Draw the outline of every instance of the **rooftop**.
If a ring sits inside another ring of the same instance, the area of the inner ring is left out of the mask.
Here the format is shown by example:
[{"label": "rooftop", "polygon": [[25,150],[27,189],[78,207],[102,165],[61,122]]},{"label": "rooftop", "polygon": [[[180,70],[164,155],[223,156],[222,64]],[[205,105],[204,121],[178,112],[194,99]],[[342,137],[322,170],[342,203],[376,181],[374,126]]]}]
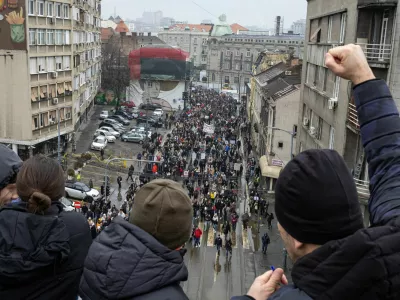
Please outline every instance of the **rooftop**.
[{"label": "rooftop", "polygon": [[287,68],[287,66],[285,63],[281,62],[264,71],[260,73],[255,76],[256,80],[258,81],[261,86],[265,86],[269,81],[279,76],[283,73],[284,73]]},{"label": "rooftop", "polygon": [[248,31],[248,29],[244,27],[237,23],[233,23],[235,24],[231,24],[230,26],[234,34],[235,33],[239,33],[239,31]]}]

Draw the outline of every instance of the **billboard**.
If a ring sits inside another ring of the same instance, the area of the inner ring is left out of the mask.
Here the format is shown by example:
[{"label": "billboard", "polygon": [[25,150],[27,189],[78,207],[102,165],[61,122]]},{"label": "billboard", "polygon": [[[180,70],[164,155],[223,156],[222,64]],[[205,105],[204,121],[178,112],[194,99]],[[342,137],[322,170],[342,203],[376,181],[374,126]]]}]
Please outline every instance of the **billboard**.
[{"label": "billboard", "polygon": [[5,50],[27,50],[26,31],[26,17],[25,0],[0,0],[0,49]]}]

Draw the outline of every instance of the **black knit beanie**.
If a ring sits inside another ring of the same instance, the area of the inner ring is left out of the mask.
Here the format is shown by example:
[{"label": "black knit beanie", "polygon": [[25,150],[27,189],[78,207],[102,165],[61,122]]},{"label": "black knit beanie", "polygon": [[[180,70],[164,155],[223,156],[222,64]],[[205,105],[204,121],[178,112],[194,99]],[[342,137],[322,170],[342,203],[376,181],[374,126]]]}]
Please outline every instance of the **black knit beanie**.
[{"label": "black knit beanie", "polygon": [[363,227],[363,221],[355,183],[342,157],[335,150],[318,150],[314,149],[302,152],[286,165],[282,171],[277,182],[275,192],[275,209],[278,222],[291,236],[300,242],[321,245],[329,241],[343,238],[351,235]]}]

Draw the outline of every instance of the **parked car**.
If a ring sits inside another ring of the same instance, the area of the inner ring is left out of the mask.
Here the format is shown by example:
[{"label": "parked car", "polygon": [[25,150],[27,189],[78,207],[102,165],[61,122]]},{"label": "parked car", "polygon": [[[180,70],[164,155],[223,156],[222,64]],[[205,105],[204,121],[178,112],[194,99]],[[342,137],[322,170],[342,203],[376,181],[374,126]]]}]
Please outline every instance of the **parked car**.
[{"label": "parked car", "polygon": [[98,136],[105,136],[107,140],[107,142],[112,143],[114,143],[116,139],[116,137],[114,135],[107,131],[99,129],[97,129],[94,134],[94,138]]},{"label": "parked car", "polygon": [[58,201],[62,204],[64,212],[65,211],[74,211],[75,209],[73,201],[70,200],[64,197],[63,197]]},{"label": "parked car", "polygon": [[91,149],[93,150],[97,150],[99,151],[105,148],[107,144],[107,139],[103,136],[97,136],[93,141],[91,145]]},{"label": "parked car", "polygon": [[132,132],[142,134],[146,136],[146,130],[147,132],[147,137],[150,138],[152,133],[149,127],[148,126],[147,131],[145,127],[136,126],[138,127],[133,127],[130,132]]},{"label": "parked car", "polygon": [[120,136],[120,133],[112,128],[113,127],[104,126],[98,129],[100,129],[100,130],[108,132],[117,138],[121,137]]},{"label": "parked car", "polygon": [[121,140],[125,142],[136,142],[141,144],[143,143],[145,139],[145,135],[139,133],[133,132],[129,132],[122,135]]},{"label": "parked car", "polygon": [[120,104],[121,107],[125,107],[132,108],[136,106],[134,102],[132,101],[127,101]]},{"label": "parked car", "polygon": [[115,115],[118,115],[124,117],[126,119],[131,120],[135,117],[132,116],[134,115],[127,112],[120,110],[119,110],[115,112]]},{"label": "parked car", "polygon": [[115,115],[111,116],[108,118],[113,119],[115,120],[123,125],[130,125],[130,121],[119,115]]},{"label": "parked car", "polygon": [[128,131],[124,128],[120,128],[122,127],[115,124],[105,123],[106,122],[101,122],[99,126],[99,128],[105,127],[109,127],[121,134],[122,133]]},{"label": "parked car", "polygon": [[[127,130],[122,124],[115,120],[113,119],[108,119],[110,118],[106,119],[100,124],[105,124],[107,126],[111,126],[111,124],[113,128],[117,130],[118,131],[122,130],[121,131],[123,132]],[[116,129],[121,129],[119,130]]]},{"label": "parked car", "polygon": [[159,117],[159,118],[163,116],[164,113],[162,109],[158,108],[155,110],[154,109],[153,116]]},{"label": "parked car", "polygon": [[150,117],[138,117],[136,121],[137,121],[137,125],[142,124],[148,124],[153,127],[162,127],[163,125],[163,124],[160,120],[156,120]]},{"label": "parked car", "polygon": [[93,200],[97,200],[101,197],[99,191],[95,190],[96,189],[91,189],[85,184],[81,182],[73,181],[67,181],[65,184],[65,193],[66,197],[84,200],[86,202],[93,202]]},{"label": "parked car", "polygon": [[155,110],[163,107],[159,104],[149,103],[144,103],[140,105],[140,109],[145,110]]},{"label": "parked car", "polygon": [[101,120],[105,119],[109,117],[109,112],[107,111],[102,111],[99,116],[99,120],[100,118]]}]

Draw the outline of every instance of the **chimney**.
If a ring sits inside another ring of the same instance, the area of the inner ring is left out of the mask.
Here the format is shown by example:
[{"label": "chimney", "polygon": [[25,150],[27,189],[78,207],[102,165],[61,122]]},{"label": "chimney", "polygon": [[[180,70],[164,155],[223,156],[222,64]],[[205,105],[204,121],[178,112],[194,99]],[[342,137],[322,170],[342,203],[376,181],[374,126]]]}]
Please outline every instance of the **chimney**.
[{"label": "chimney", "polygon": [[148,32],[148,36],[151,36],[151,32]]},{"label": "chimney", "polygon": [[120,32],[120,35],[124,37],[125,35],[126,37],[126,32]]},{"label": "chimney", "polygon": [[132,35],[136,37],[137,36],[137,32],[133,32]]}]

